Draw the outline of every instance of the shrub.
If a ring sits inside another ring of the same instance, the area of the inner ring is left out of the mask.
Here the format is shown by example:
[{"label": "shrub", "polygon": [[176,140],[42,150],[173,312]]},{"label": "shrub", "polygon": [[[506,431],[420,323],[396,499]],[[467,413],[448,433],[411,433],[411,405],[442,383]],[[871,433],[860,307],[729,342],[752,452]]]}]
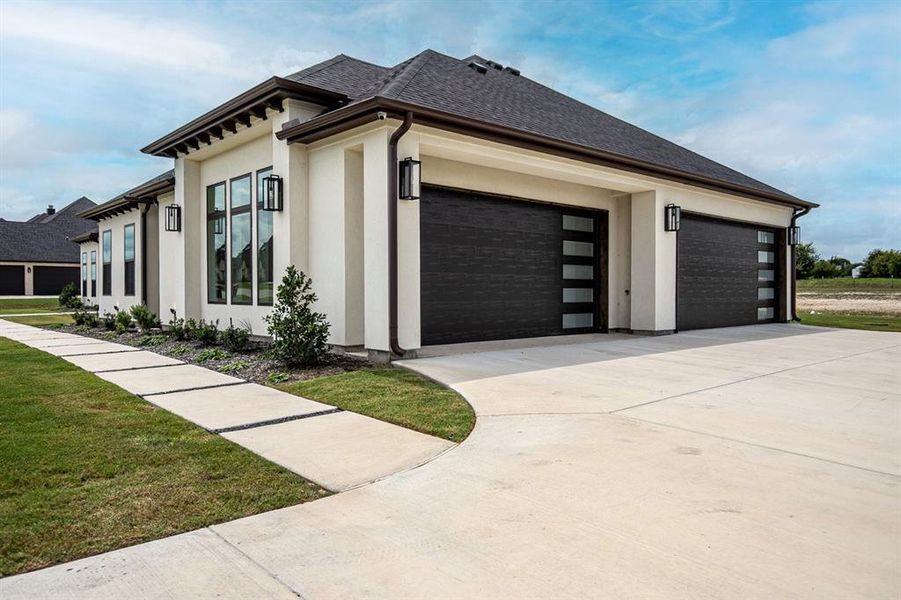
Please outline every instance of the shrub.
[{"label": "shrub", "polygon": [[273,338],[273,353],[277,359],[288,365],[311,365],[319,363],[327,351],[327,340],[330,327],[322,313],[313,312],[312,305],[316,300],[316,296],[312,289],[312,280],[302,272],[298,272],[294,266],[290,264],[277,290],[276,301],[271,314],[266,317],[269,333]]},{"label": "shrub", "polygon": [[267,378],[270,383],[274,384],[281,383],[286,381],[291,377],[286,373],[278,371],[273,371],[268,374]]},{"label": "shrub", "polygon": [[65,285],[60,292],[58,301],[60,306],[74,309],[81,308],[82,304],[77,287],[74,283],[70,282]]},{"label": "shrub", "polygon": [[185,340],[189,338],[188,331],[184,319],[173,316],[168,325],[168,332],[177,340]]},{"label": "shrub", "polygon": [[134,320],[141,332],[146,333],[159,325],[159,319],[146,305],[140,304],[131,307],[130,314]]},{"label": "shrub", "polygon": [[156,335],[146,335],[139,340],[138,345],[143,347],[146,346],[156,346],[165,343],[169,338],[165,335],[160,334]]},{"label": "shrub", "polygon": [[248,344],[250,335],[250,328],[242,326],[236,328],[230,320],[229,326],[220,333],[220,342],[229,350],[233,352],[241,352],[245,350]]},{"label": "shrub", "polygon": [[99,320],[96,312],[88,309],[81,308],[76,310],[73,315],[73,320],[76,325],[85,327],[86,328],[96,328],[99,324]]},{"label": "shrub", "polygon": [[[218,324],[218,320],[206,322],[202,319],[198,322],[192,324],[190,334],[193,339],[205,346],[215,344],[219,337]],[[189,322],[193,321],[191,318]]]},{"label": "shrub", "polygon": [[247,368],[249,364],[245,361],[241,360],[235,360],[220,367],[219,370],[226,373],[234,373]]},{"label": "shrub", "polygon": [[116,333],[121,335],[127,331],[131,324],[131,317],[129,313],[125,311],[121,311],[116,313],[114,319],[114,325]]},{"label": "shrub", "polygon": [[231,355],[227,352],[218,348],[209,348],[202,351],[196,357],[197,362],[204,363],[213,360],[223,360],[229,358]]},{"label": "shrub", "polygon": [[102,318],[102,323],[105,329],[109,331],[115,330],[116,326],[116,313],[105,312]]},{"label": "shrub", "polygon": [[168,351],[168,354],[175,356],[180,356],[186,354],[191,351],[191,347],[187,345],[182,344],[171,347]]}]

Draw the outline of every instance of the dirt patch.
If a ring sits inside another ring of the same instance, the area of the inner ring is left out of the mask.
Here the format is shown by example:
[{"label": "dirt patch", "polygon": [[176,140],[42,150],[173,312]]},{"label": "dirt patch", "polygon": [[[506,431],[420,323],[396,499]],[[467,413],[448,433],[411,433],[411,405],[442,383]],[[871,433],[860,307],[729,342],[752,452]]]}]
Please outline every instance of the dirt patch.
[{"label": "dirt patch", "polygon": [[244,352],[231,352],[220,346],[203,346],[193,341],[179,341],[159,331],[148,334],[131,331],[121,334],[101,329],[86,328],[73,325],[53,327],[57,330],[133,346],[257,383],[266,384],[305,380],[373,367],[373,363],[361,357],[346,354],[328,353],[320,365],[303,368],[287,368],[271,356],[269,342],[251,341]]},{"label": "dirt patch", "polygon": [[799,312],[815,311],[834,312],[839,312],[847,314],[864,314],[901,316],[901,292],[872,293],[868,292],[842,292],[822,293],[802,292],[797,294],[797,305]]}]

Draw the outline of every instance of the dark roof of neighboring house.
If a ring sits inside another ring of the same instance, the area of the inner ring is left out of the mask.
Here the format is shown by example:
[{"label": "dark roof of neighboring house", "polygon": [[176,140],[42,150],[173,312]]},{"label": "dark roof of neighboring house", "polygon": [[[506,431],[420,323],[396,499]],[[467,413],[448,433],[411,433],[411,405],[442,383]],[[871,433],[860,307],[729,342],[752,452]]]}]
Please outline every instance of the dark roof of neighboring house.
[{"label": "dark roof of neighboring house", "polygon": [[73,240],[80,235],[96,228],[96,223],[78,217],[80,212],[96,205],[89,198],[82,197],[52,214],[42,213],[25,222],[8,221],[0,219],[0,261],[23,262],[56,262],[77,263],[79,259],[79,247]]},{"label": "dark roof of neighboring house", "polygon": [[81,217],[95,221],[99,221],[137,208],[140,203],[149,199],[154,199],[158,196],[174,189],[175,181],[174,170],[170,170],[148,180],[143,183],[120,194],[108,201],[80,213]]},{"label": "dark roof of neighboring house", "polygon": [[[611,160],[669,174],[672,178],[681,177],[697,183],[722,184],[725,188],[795,205],[808,206],[813,205],[642,129],[522,76],[515,69],[505,68],[476,55],[461,60],[431,50],[427,50],[394,67],[381,67],[343,54],[288,76],[286,79],[346,95],[350,101],[330,113],[313,119],[335,121],[338,112],[352,112],[354,105],[371,99],[395,101],[398,107],[418,107],[442,114],[530,135],[534,140],[566,143],[572,148],[599,152]],[[282,135],[293,128],[310,127],[307,122],[299,124],[286,123]],[[476,70],[471,62],[487,68]]]}]

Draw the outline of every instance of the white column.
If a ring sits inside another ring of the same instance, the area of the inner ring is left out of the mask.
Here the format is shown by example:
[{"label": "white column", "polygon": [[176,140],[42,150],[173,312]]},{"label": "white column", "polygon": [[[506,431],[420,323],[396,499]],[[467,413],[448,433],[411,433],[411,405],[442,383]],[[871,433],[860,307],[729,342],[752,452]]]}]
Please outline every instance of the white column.
[{"label": "white column", "polygon": [[[400,346],[407,350],[417,350],[421,345],[420,286],[420,201],[399,201],[398,212],[398,336]],[[419,136],[410,130],[398,141],[398,160],[408,157],[418,160],[420,156],[419,151]],[[427,169],[428,165],[422,165],[422,169]]]},{"label": "white column", "polygon": [[387,163],[388,155],[388,128],[383,128],[370,133],[364,140],[364,236],[364,273],[365,325],[364,345],[367,349],[385,352],[390,351],[389,324],[388,251]]},{"label": "white column", "polygon": [[199,318],[202,304],[205,300],[206,288],[206,274],[203,270],[206,261],[200,258],[205,255],[206,207],[200,184],[200,162],[178,157],[175,162],[175,202],[182,207],[182,231],[167,240],[167,254],[171,261],[165,263],[161,260],[161,288],[164,284],[170,290],[166,293],[169,303],[168,307],[161,304],[160,310],[166,312],[173,307],[180,318]]},{"label": "white column", "polygon": [[631,329],[637,332],[667,332],[675,329],[675,290],[676,272],[675,268],[676,232],[664,232],[664,212],[665,200],[659,190],[632,194],[631,244]]}]

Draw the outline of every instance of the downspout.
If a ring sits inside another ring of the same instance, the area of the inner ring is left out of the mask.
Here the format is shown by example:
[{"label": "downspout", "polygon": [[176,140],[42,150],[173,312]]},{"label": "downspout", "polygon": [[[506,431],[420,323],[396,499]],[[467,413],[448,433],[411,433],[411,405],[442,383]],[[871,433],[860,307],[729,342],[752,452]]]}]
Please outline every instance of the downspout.
[{"label": "downspout", "polygon": [[411,127],[413,123],[413,112],[407,111],[403,123],[390,137],[388,147],[388,220],[389,288],[389,327],[390,349],[393,354],[403,357],[406,350],[400,346],[398,338],[398,251],[397,180],[398,176],[397,155],[397,146],[400,139]]},{"label": "downspout", "polygon": [[[796,244],[791,246],[790,258],[791,268],[791,288],[792,292],[791,299],[791,321],[801,321],[797,314],[796,297],[797,268],[796,261]],[[790,223],[790,227],[795,227],[797,219],[809,213],[811,209],[810,207],[794,208]]]}]

